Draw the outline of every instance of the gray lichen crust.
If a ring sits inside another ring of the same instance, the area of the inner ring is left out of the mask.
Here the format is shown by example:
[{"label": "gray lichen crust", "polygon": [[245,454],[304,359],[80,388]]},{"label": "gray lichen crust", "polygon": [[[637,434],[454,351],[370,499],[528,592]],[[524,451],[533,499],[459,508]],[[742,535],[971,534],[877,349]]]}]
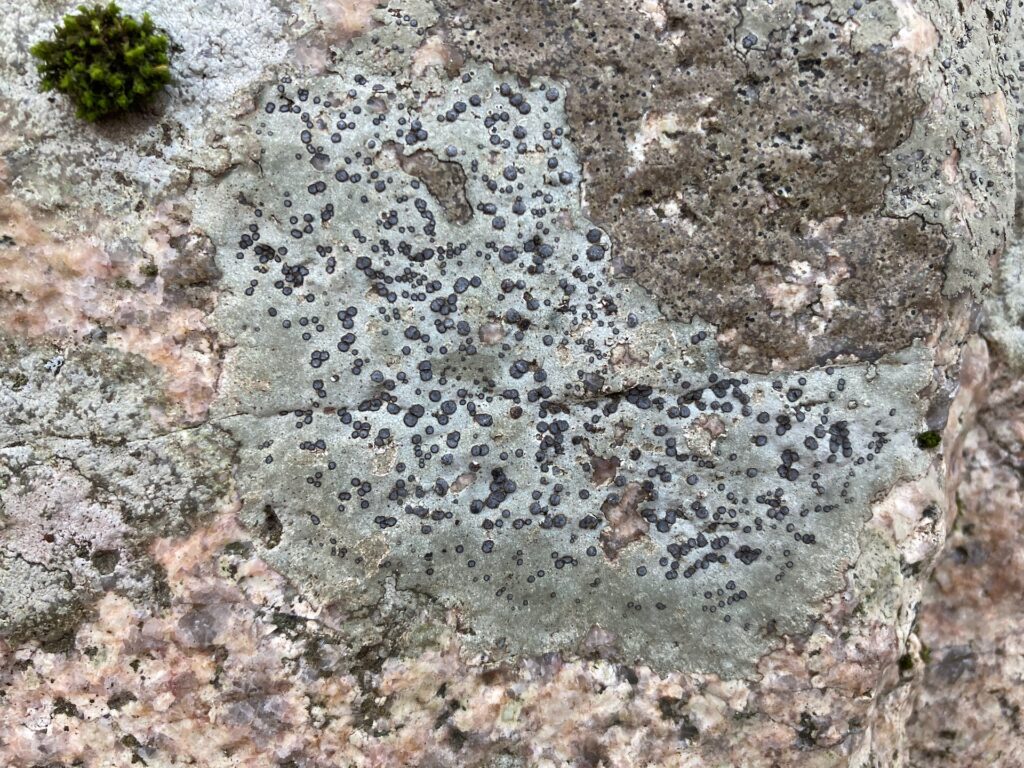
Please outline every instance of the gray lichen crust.
[{"label": "gray lichen crust", "polygon": [[913,438],[923,429],[925,404],[917,395],[931,380],[931,356],[918,344],[877,362],[771,375],[728,370],[720,362],[711,325],[669,321],[614,254],[614,244],[581,212],[580,170],[563,113],[564,86],[549,79],[503,79],[485,65],[466,64],[459,78],[420,84],[368,73],[356,64],[337,75],[293,83],[287,76],[264,92],[250,126],[263,145],[258,164],[238,169],[196,203],[215,242],[227,292],[216,313],[218,326],[233,342],[214,416],[241,445],[238,478],[246,522],[259,534],[269,561],[320,595],[357,605],[375,603],[387,586],[424,594],[459,609],[474,645],[500,655],[574,648],[596,624],[616,636],[626,654],[658,666],[735,673],[746,670],[780,633],[802,630],[822,599],[840,587],[871,500],[926,463]]},{"label": "gray lichen crust", "polygon": [[108,590],[154,598],[161,589],[160,574],[154,570],[145,545],[156,536],[182,535],[215,511],[216,503],[226,496],[233,453],[231,440],[212,424],[178,430],[162,427],[151,412],[164,404],[152,365],[99,344],[63,351],[56,346],[23,344],[0,336],[0,638],[30,639],[53,643],[75,630],[85,610],[98,595]]}]

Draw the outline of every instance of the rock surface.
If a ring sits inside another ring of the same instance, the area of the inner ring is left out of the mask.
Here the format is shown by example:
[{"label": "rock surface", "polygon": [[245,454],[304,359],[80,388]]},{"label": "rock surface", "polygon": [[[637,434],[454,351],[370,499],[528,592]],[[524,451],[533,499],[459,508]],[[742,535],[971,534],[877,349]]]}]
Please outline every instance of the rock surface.
[{"label": "rock surface", "polygon": [[148,11],[174,42],[174,83],[147,114],[83,126],[59,97],[41,94],[28,50],[73,4],[30,0],[0,20],[0,765],[559,766],[1020,766],[1022,533],[1024,509],[1024,144],[1020,126],[1024,9],[1021,3],[857,0],[845,7],[796,3],[554,2],[431,0],[130,0],[126,12]]}]

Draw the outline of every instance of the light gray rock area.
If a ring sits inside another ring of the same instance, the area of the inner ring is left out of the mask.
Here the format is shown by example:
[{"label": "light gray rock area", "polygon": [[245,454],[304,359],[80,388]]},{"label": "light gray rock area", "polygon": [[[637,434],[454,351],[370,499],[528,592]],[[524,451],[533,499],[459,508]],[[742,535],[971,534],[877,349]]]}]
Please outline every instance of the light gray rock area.
[{"label": "light gray rock area", "polygon": [[141,112],[84,124],[61,94],[44,94],[29,51],[74,5],[30,0],[0,18],[0,766],[573,766],[1022,766],[1021,542],[1024,437],[1024,141],[1020,128],[1024,3],[858,0],[846,4],[462,0],[125,0],[125,13],[148,13],[171,40],[172,83]]},{"label": "light gray rock area", "polygon": [[0,558],[0,619],[7,635],[59,643],[72,623],[82,620],[80,613],[102,590],[117,589],[158,601],[162,584],[144,546],[153,536],[183,534],[194,520],[202,520],[229,484],[232,442],[215,427],[204,425],[178,430],[163,430],[154,425],[147,412],[157,389],[148,366],[107,349],[67,349],[67,358],[56,348],[46,351],[10,342],[2,352],[4,376],[3,407],[4,440],[0,447],[3,487],[4,538]]}]

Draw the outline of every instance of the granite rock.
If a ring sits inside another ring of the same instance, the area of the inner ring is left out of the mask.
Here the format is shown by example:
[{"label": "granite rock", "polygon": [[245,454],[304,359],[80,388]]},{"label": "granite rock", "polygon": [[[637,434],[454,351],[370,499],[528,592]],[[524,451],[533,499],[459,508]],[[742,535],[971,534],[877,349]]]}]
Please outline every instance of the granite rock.
[{"label": "granite rock", "polygon": [[125,0],[126,12],[148,11],[173,40],[173,83],[145,114],[82,125],[58,95],[42,94],[27,51],[72,3],[29,0],[0,19],[0,765],[559,766],[912,766],[1020,764],[1019,544],[1022,446],[1024,151],[1020,120],[1024,20],[1020,3],[856,0],[843,7],[792,2],[687,3],[664,0],[527,3],[450,0]]}]

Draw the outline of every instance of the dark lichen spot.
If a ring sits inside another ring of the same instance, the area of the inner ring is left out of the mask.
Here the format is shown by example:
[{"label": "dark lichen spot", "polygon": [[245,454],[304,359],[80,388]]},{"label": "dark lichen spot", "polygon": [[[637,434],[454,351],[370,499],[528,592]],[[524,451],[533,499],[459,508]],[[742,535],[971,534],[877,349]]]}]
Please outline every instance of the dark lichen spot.
[{"label": "dark lichen spot", "polygon": [[280,542],[283,529],[281,522],[273,508],[269,505],[265,505],[263,509],[263,518],[259,533],[261,539],[263,543],[268,549],[272,549],[277,546]]}]

